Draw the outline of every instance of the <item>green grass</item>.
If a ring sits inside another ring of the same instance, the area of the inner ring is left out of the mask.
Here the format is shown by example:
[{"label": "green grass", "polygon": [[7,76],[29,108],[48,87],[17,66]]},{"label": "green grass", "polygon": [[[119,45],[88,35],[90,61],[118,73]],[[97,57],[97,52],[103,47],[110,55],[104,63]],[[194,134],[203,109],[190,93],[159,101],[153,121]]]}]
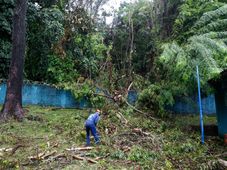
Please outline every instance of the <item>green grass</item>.
[{"label": "green grass", "polygon": [[[172,116],[168,119],[164,121],[155,121],[139,115],[135,113],[130,113],[126,110],[122,112],[129,123],[126,125],[117,117],[114,111],[110,111],[107,115],[103,115],[98,127],[101,137],[102,143],[93,150],[82,153],[83,155],[93,159],[100,157],[107,157],[99,160],[97,164],[92,164],[85,161],[81,161],[72,159],[71,154],[77,154],[66,151],[66,148],[85,146],[85,139],[84,122],[88,115],[88,110],[64,109],[60,109],[37,107],[26,107],[26,118],[22,123],[11,120],[6,123],[0,125],[0,148],[14,148],[19,145],[24,145],[17,149],[13,155],[9,152],[4,152],[0,153],[0,169],[18,169],[22,168],[27,169],[106,169],[134,169],[139,167],[143,169],[219,169],[216,156],[225,151],[222,140],[217,137],[206,137],[206,141],[205,145],[200,145],[200,136],[199,132],[193,131],[189,128],[191,124],[199,124],[198,116]],[[55,155],[60,154],[65,154],[67,158],[54,160],[51,159],[31,161],[28,157],[36,155],[45,151],[56,151]],[[205,117],[205,124],[216,123],[216,117]],[[147,133],[147,135],[135,130],[135,128],[140,128],[143,132]]]}]

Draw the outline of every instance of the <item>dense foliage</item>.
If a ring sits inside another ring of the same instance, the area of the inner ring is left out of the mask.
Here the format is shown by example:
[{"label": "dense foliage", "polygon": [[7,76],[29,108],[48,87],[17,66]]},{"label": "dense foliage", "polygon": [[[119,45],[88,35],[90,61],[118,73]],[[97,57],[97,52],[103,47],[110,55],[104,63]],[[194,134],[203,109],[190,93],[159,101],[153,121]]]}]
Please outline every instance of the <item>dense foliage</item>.
[{"label": "dense foliage", "polygon": [[64,33],[64,29],[63,25],[64,17],[62,13],[59,9],[55,8],[41,8],[41,6],[36,5],[32,3],[29,3],[28,20],[28,35],[27,44],[28,44],[25,68],[26,78],[33,80],[40,81],[44,81],[48,79],[48,68],[51,63],[49,55],[53,53],[52,46],[60,40]]},{"label": "dense foliage", "polygon": [[[156,60],[156,67],[158,78],[158,82],[150,86],[142,92],[139,99],[139,103],[153,106],[158,105],[157,112],[163,110],[164,106],[171,104],[176,97],[192,95],[196,92],[196,65],[198,65],[200,70],[202,89],[203,93],[209,92],[210,88],[207,81],[219,75],[220,72],[226,69],[227,46],[226,45],[226,14],[227,10],[226,5],[217,1],[193,1],[187,0],[179,7],[179,14],[175,21],[174,28],[174,34],[170,37],[170,41],[162,45],[163,52],[161,54]],[[153,87],[159,87],[159,91],[158,89]]]},{"label": "dense foliage", "polygon": [[[72,90],[77,97],[79,93],[91,96],[88,91],[82,88],[87,82],[92,90],[95,86],[107,89],[112,93],[116,90],[125,91],[133,81],[131,89],[135,89],[141,93],[137,105],[163,112],[165,105],[173,104],[176,97],[189,95],[195,92],[195,66],[199,65],[203,89],[204,93],[208,91],[207,81],[220,73],[226,66],[226,29],[227,11],[225,1],[213,0],[179,0],[175,1],[169,0],[160,1],[140,0],[130,3],[125,2],[112,14],[102,8],[109,0],[97,0],[93,1],[85,0],[63,0],[57,1],[29,0],[29,6],[27,16],[27,44],[24,73],[26,79],[54,84]],[[7,78],[11,48],[11,19],[14,2],[1,0],[0,13],[0,35],[0,59],[0,78]],[[106,23],[107,18],[112,15],[113,21],[110,25]],[[82,93],[77,90],[81,89]]]},{"label": "dense foliage", "polygon": [[[226,69],[227,48],[225,40],[226,36],[226,25],[227,9],[227,5],[223,5],[217,9],[209,11],[203,14],[200,19],[196,20],[193,24],[188,32],[190,35],[183,43],[179,43],[175,40],[172,42],[164,45],[163,48],[164,50],[159,60],[162,66],[162,73],[163,71],[167,74],[162,74],[168,84],[173,84],[174,86],[168,88],[173,89],[172,91],[174,95],[186,94],[193,94],[193,91],[195,91],[196,79],[195,75],[196,71],[196,65],[198,65],[200,70],[202,88],[204,93],[208,88],[207,81],[219,75],[220,72]],[[178,91],[174,94],[174,89],[178,86]],[[183,37],[186,38],[187,36]]]},{"label": "dense foliage", "polygon": [[10,61],[11,51],[11,42],[12,24],[12,16],[14,4],[13,5],[13,0],[5,1],[7,0],[0,0],[0,40],[0,78],[6,78],[8,74],[9,65]]}]

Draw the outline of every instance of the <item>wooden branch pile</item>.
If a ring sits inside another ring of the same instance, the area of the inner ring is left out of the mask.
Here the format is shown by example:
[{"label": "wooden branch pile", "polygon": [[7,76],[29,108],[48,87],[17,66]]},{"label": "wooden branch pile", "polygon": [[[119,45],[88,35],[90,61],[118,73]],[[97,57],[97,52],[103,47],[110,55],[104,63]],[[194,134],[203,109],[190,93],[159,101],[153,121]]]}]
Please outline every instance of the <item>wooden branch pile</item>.
[{"label": "wooden branch pile", "polygon": [[33,162],[34,161],[50,161],[48,162],[54,161],[59,159],[74,160],[87,161],[87,162],[95,164],[98,163],[98,160],[103,159],[109,156],[109,154],[105,155],[107,156],[92,158],[88,157],[89,153],[85,153],[95,148],[93,147],[76,147],[78,148],[73,147],[72,148],[68,148],[64,150],[66,151],[62,153],[57,153],[57,151],[56,150],[52,151],[46,151],[36,154],[38,155],[28,157],[29,160]]}]

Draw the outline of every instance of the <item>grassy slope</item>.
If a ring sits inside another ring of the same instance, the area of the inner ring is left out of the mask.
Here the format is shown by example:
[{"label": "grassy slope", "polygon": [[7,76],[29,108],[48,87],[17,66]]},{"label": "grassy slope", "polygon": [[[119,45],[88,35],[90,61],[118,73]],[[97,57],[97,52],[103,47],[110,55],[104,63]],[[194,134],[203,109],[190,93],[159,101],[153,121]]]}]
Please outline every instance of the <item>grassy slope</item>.
[{"label": "grassy slope", "polygon": [[[220,154],[225,151],[222,140],[215,138],[206,138],[206,144],[201,146],[199,133],[190,131],[189,124],[197,124],[198,120],[198,116],[180,116],[174,117],[166,121],[155,121],[138,115],[128,114],[127,110],[123,111],[125,118],[130,122],[126,125],[112,112],[107,115],[103,115],[98,127],[102,137],[102,144],[89,151],[79,154],[92,158],[109,155],[104,159],[100,159],[97,164],[91,164],[86,161],[80,161],[72,159],[71,155],[74,154],[65,150],[67,148],[83,146],[85,142],[85,133],[83,127],[84,121],[88,115],[88,111],[84,110],[65,109],[59,109],[36,107],[27,107],[28,112],[25,121],[21,123],[16,122],[12,120],[0,126],[0,148],[14,148],[20,144],[25,145],[17,149],[13,155],[5,152],[0,153],[0,169],[18,168],[22,167],[25,169],[135,169],[135,167],[140,167],[143,169],[187,169],[197,169],[201,168],[213,169],[217,168],[217,159],[216,155]],[[45,160],[29,161],[28,156],[34,156],[45,151],[57,151],[57,154],[64,153],[67,158],[54,160],[50,158]],[[214,123],[216,118],[210,117],[205,117],[205,123]],[[141,128],[143,132],[138,129],[133,128]]]}]

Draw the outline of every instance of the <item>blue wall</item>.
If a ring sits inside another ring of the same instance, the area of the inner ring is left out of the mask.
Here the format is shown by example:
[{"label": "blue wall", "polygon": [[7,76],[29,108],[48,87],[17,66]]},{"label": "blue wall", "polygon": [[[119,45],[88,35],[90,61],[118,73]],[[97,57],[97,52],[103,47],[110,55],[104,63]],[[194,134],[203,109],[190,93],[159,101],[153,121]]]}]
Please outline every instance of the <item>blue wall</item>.
[{"label": "blue wall", "polygon": [[[22,91],[23,97],[23,105],[33,105],[50,106],[66,108],[81,108],[88,107],[88,102],[84,99],[80,101],[76,101],[70,91],[67,91],[59,89],[46,85],[24,84]],[[0,104],[3,104],[4,102],[6,90],[6,84],[4,84],[6,83],[0,84]]]},{"label": "blue wall", "polygon": [[[171,111],[175,113],[184,114],[194,114],[199,113],[198,102],[198,98],[199,97],[195,96],[190,98],[189,97],[186,99],[178,98],[173,106],[167,106],[166,109]],[[208,115],[215,114],[216,114],[215,96],[213,94],[206,97],[202,98],[202,105],[203,113]],[[129,91],[128,96],[128,100],[131,104],[135,104],[136,101],[138,97],[138,95],[136,91]]]},{"label": "blue wall", "polygon": [[[70,91],[67,91],[46,85],[36,84],[24,84],[22,91],[23,98],[22,96],[23,102],[22,100],[23,105],[34,105],[47,106],[51,106],[65,108],[85,108],[89,107],[89,104],[85,98],[79,101],[75,100],[73,96]],[[3,104],[5,99],[6,89],[6,85],[7,84],[4,83],[0,84],[0,104]],[[137,99],[137,95],[136,91],[129,91],[128,96],[128,101],[131,105],[135,103]],[[107,95],[109,96],[108,91],[102,90],[97,88],[97,93],[102,92]]]},{"label": "blue wall", "polygon": [[[187,99],[189,100],[184,100],[176,99],[176,103],[171,107],[169,107],[169,111],[170,110],[176,113],[186,114],[191,113],[199,113],[198,102],[198,98],[196,95],[195,97],[189,98]],[[211,114],[215,114],[216,112],[215,97],[212,93],[212,95],[207,96],[209,97],[202,98],[202,105],[203,113],[210,115]]]},{"label": "blue wall", "polygon": [[[24,84],[22,92],[23,92],[23,105],[33,105],[50,106],[66,108],[84,108],[89,107],[89,103],[84,99],[80,101],[76,101],[70,91],[66,91],[61,89],[57,89],[53,87],[47,85],[31,84]],[[197,104],[197,96],[192,98],[185,101],[181,99],[177,99],[176,103],[173,107],[168,107],[168,109],[176,113],[186,114],[191,113],[189,114],[194,114],[199,112]],[[211,95],[207,97],[202,99],[202,104],[203,110],[205,114],[212,114],[216,113],[215,100],[214,95]],[[127,99],[130,104],[135,104],[135,103],[137,99],[138,95],[136,91],[129,91]],[[6,85],[7,84],[4,83],[0,84],[0,104],[3,104],[4,102],[5,95],[6,91]],[[107,95],[108,95],[108,91],[102,91]],[[101,92],[101,90],[97,88],[97,92]]]},{"label": "blue wall", "polygon": [[[176,99],[175,104],[172,106],[167,106],[166,109],[171,111],[175,113],[184,114],[195,114],[199,113],[198,102],[198,97],[196,96],[193,97],[185,99],[180,98]],[[215,114],[216,114],[215,96],[213,94],[206,97],[202,98],[202,105],[203,113],[208,115]],[[131,104],[135,104],[136,101],[138,97],[138,95],[136,91],[129,91],[128,96],[128,100]]]}]

